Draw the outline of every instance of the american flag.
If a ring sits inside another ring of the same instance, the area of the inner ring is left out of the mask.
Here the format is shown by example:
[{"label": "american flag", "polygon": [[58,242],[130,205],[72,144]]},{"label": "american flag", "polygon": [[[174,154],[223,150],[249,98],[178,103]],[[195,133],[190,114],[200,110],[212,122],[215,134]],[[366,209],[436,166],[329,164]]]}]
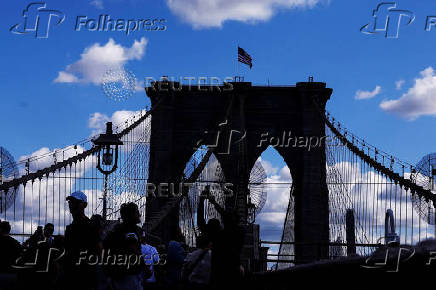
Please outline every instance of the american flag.
[{"label": "american flag", "polygon": [[238,61],[245,64],[249,65],[250,69],[252,68],[252,59],[251,57],[245,50],[238,46]]}]

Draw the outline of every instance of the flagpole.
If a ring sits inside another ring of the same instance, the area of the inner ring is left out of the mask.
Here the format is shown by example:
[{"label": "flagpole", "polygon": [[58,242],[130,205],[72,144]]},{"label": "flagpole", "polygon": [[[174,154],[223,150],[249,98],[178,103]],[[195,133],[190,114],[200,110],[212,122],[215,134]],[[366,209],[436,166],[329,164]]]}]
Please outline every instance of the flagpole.
[{"label": "flagpole", "polygon": [[237,56],[236,60],[237,58],[237,75],[235,78],[235,83],[236,81],[236,77],[239,79],[240,75],[239,77],[240,70],[239,57],[239,43],[238,45]]}]

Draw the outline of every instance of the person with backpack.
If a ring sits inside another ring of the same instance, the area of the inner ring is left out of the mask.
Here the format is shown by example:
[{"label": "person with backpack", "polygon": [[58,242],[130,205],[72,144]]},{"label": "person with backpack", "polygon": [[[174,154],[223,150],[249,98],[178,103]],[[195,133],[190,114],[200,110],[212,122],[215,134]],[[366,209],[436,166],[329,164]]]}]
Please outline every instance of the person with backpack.
[{"label": "person with backpack", "polygon": [[137,290],[142,290],[142,279],[141,275],[147,270],[145,266],[144,259],[142,258],[141,245],[142,229],[137,225],[140,221],[140,214],[137,205],[132,202],[121,204],[120,212],[122,223],[116,225],[112,231],[108,233],[103,243],[105,254],[104,262],[105,271],[110,280],[110,285],[113,290],[122,290],[126,289]]},{"label": "person with backpack", "polygon": [[173,233],[173,239],[169,242],[167,252],[165,268],[166,268],[165,283],[165,289],[179,289],[181,281],[181,273],[184,260],[186,256],[185,250],[183,246],[185,239],[182,233],[180,228],[176,228],[178,229]]},{"label": "person with backpack", "polygon": [[211,248],[211,244],[208,238],[204,235],[200,235],[197,239],[197,243],[198,249],[188,254],[184,261],[182,269],[182,280],[184,289],[188,290],[206,290],[210,288],[211,269],[212,253]]}]

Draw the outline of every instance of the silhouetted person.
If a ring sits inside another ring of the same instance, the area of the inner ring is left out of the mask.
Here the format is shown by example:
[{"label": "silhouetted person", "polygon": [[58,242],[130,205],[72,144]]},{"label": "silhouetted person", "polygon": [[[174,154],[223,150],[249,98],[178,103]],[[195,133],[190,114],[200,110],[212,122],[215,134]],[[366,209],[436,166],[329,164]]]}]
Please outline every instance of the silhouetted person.
[{"label": "silhouetted person", "polygon": [[181,273],[183,265],[184,260],[186,256],[186,254],[182,244],[186,241],[179,227],[174,235],[173,239],[168,243],[167,258],[166,269],[165,286],[169,289],[178,289],[181,282]]},{"label": "silhouetted person", "polygon": [[[102,216],[98,214],[95,214],[90,217],[91,224],[95,231],[97,231],[99,248],[103,249],[103,245],[104,231],[106,224],[106,223]],[[103,269],[102,265],[97,264],[99,265],[96,265],[96,273],[97,287],[95,287],[99,290],[106,290],[109,286],[108,282],[108,278],[104,272]]]},{"label": "silhouetted person", "polygon": [[103,235],[105,225],[105,221],[101,215],[95,214],[91,216],[90,221],[91,225],[96,232],[97,234],[98,239],[98,243],[99,243],[102,249]]},{"label": "silhouetted person", "polygon": [[54,240],[53,234],[54,232],[54,226],[52,223],[48,223],[44,226],[43,233],[43,237],[46,242],[47,242],[50,247],[53,246]]},{"label": "silhouetted person", "polygon": [[[106,272],[110,279],[110,284],[113,290],[126,289],[142,289],[142,280],[140,275],[146,270],[145,264],[142,258],[141,249],[141,245],[142,229],[137,225],[140,221],[140,214],[137,205],[131,202],[120,205],[120,212],[122,223],[115,226],[113,230],[108,233],[103,243],[107,260]],[[119,258],[115,259],[113,257],[121,257],[121,263]]]},{"label": "silhouetted person", "polygon": [[87,205],[87,197],[82,191],[76,191],[67,197],[70,212],[73,218],[73,222],[65,228],[65,269],[65,279],[63,288],[68,289],[96,289],[96,269],[95,265],[90,265],[88,257],[98,255],[100,251],[98,241],[98,234],[90,220],[85,214],[85,209]]},{"label": "silhouetted person", "polygon": [[23,244],[23,246],[28,246],[28,247],[23,257],[23,261],[27,263],[34,263],[36,258],[37,264],[41,264],[39,268],[44,268],[49,254],[47,249],[54,247],[54,240],[55,240],[53,235],[54,231],[54,225],[51,223],[47,223],[44,227],[38,226],[34,234],[27,240]]},{"label": "silhouetted person", "polygon": [[157,288],[160,289],[164,289],[166,272],[166,265],[165,267],[166,262],[167,248],[164,244],[159,244],[155,247],[159,255],[160,259],[160,263],[154,267],[154,273],[156,280]]},{"label": "silhouetted person", "polygon": [[224,227],[222,228],[219,220],[215,219],[209,220],[205,228],[205,233],[208,237],[212,245],[211,281],[211,285],[213,289],[223,289],[227,286],[227,281],[231,281],[235,287],[239,287],[242,280],[240,257],[241,249],[243,244],[244,232],[242,228],[238,226],[237,216],[236,212],[230,212],[225,210],[215,201],[213,197],[208,196],[209,201],[213,204],[215,208],[220,214],[223,221]]},{"label": "silhouetted person", "polygon": [[43,240],[44,238],[43,227],[41,226],[37,226],[37,228],[33,234],[23,243],[23,246],[27,248],[35,248],[38,242]]},{"label": "silhouetted person", "polygon": [[[38,229],[35,233],[28,241],[29,247],[25,252],[22,258],[23,264],[22,266],[26,265],[26,269],[19,272],[20,287],[23,289],[27,289],[32,288],[36,285],[44,285],[44,289],[55,289],[56,284],[60,271],[57,260],[63,255],[63,249],[58,249],[56,244],[59,245],[59,241],[55,242],[55,237],[53,236],[54,230],[54,225],[51,223],[47,223],[42,230]],[[33,265],[29,268],[27,265]]]},{"label": "silhouetted person", "polygon": [[147,243],[147,238],[143,232],[141,249],[143,257],[145,263],[148,268],[146,272],[142,276],[143,280],[142,282],[145,289],[157,289],[157,282],[155,272],[155,268],[158,264],[160,262],[159,258],[159,254],[156,248],[152,246]]},{"label": "silhouetted person", "polygon": [[20,243],[10,236],[11,227],[8,221],[1,221],[0,224],[0,277],[1,289],[13,289],[16,279],[14,274],[14,270],[12,267],[15,263],[17,259],[21,254],[22,250]]},{"label": "silhouetted person", "polygon": [[185,259],[182,270],[182,278],[184,289],[188,290],[204,290],[209,289],[210,285],[211,269],[211,260],[212,256],[211,247],[211,243],[208,238],[205,234],[201,234],[197,239],[197,249],[191,253],[188,254]]},{"label": "silhouetted person", "polygon": [[1,221],[0,224],[0,272],[4,273],[7,272],[12,272],[12,266],[20,255],[22,251],[22,248],[19,242],[10,236],[11,227],[8,221]]}]

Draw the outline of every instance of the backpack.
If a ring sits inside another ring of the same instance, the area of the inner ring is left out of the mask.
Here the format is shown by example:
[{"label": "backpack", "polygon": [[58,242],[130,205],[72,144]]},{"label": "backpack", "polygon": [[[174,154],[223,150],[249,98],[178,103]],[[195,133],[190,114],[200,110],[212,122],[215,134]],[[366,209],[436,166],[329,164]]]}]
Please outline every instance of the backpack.
[{"label": "backpack", "polygon": [[190,278],[191,275],[195,269],[200,263],[204,258],[209,251],[209,249],[203,249],[199,256],[193,261],[185,261],[182,272],[182,283],[186,285],[191,283]]},{"label": "backpack", "polygon": [[[139,238],[140,238],[140,228],[138,227],[132,231],[132,229],[128,229],[122,224],[120,224],[115,226],[113,230],[109,232],[104,241],[103,244],[105,251],[105,255],[108,255],[112,257],[119,255],[125,256],[134,255],[138,257],[138,262],[135,258],[133,265],[126,266],[119,262],[104,264],[105,272],[110,276],[120,276],[134,274],[151,273],[149,267],[145,267],[145,263],[142,256]],[[114,261],[112,258],[108,260]]]}]

